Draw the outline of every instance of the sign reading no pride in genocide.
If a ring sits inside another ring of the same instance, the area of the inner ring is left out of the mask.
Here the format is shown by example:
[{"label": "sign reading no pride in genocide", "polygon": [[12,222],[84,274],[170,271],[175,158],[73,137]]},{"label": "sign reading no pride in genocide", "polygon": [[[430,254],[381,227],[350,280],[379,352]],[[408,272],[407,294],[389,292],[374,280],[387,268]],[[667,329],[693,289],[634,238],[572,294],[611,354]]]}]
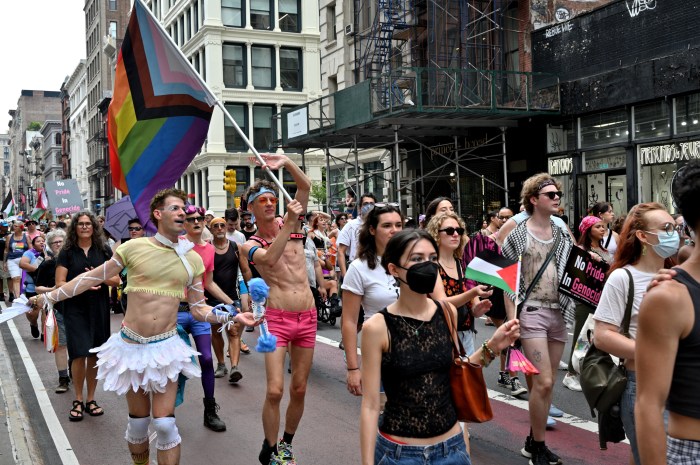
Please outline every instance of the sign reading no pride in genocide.
[{"label": "sign reading no pride in genocide", "polygon": [[79,211],[83,208],[83,204],[78,185],[77,180],[73,179],[67,179],[58,181],[47,181],[45,185],[49,207],[52,212],[56,215],[60,215],[71,214]]},{"label": "sign reading no pride in genocide", "polygon": [[593,260],[589,253],[577,247],[573,247],[569,256],[564,274],[559,287],[559,291],[569,296],[578,301],[593,307],[597,307],[602,291],[607,271],[609,267],[607,264]]}]

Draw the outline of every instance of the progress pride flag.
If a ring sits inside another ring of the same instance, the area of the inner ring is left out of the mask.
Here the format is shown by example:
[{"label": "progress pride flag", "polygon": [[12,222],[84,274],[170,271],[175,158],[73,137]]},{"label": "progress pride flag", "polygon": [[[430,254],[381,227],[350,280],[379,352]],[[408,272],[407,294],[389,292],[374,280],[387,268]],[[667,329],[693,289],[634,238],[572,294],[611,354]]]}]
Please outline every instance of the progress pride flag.
[{"label": "progress pride flag", "polygon": [[601,262],[598,262],[592,259],[589,253],[577,247],[573,247],[569,256],[564,274],[559,287],[559,291],[569,296],[578,301],[588,305],[594,308],[597,307],[602,291],[609,266]]}]

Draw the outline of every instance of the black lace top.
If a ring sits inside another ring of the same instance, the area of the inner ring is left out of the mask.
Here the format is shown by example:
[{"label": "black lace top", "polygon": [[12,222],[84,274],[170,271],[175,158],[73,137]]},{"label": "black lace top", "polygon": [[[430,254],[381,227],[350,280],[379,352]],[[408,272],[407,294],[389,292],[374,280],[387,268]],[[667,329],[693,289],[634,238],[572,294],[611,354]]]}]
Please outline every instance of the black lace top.
[{"label": "black lace top", "polygon": [[449,431],[457,421],[456,412],[452,403],[449,379],[449,368],[452,361],[452,344],[442,309],[439,305],[430,321],[424,321],[390,314],[385,307],[380,313],[384,316],[389,335],[389,352],[382,354],[381,377],[387,400],[379,429],[385,434],[416,438],[425,438],[437,436]]}]

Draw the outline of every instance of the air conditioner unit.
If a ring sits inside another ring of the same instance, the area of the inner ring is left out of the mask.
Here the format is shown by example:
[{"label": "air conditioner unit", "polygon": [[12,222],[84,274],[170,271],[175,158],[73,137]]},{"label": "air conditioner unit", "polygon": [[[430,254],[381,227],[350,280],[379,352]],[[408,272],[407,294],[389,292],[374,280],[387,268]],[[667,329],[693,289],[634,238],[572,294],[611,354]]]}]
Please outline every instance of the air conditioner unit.
[{"label": "air conditioner unit", "polygon": [[348,36],[353,36],[355,33],[353,24],[347,24],[345,27],[345,35]]}]

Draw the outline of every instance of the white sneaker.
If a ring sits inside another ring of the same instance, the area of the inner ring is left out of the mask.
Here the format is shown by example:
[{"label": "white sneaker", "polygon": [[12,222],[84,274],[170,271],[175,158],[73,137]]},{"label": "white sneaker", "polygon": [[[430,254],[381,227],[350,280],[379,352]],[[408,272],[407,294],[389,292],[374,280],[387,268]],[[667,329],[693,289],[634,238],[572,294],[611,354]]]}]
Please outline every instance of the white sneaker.
[{"label": "white sneaker", "polygon": [[574,375],[567,373],[563,380],[563,385],[567,388],[573,391],[581,392],[582,390],[578,377],[578,375]]},{"label": "white sneaker", "polygon": [[568,364],[563,361],[560,361],[559,364],[559,370],[566,371],[564,370],[568,370]]}]

